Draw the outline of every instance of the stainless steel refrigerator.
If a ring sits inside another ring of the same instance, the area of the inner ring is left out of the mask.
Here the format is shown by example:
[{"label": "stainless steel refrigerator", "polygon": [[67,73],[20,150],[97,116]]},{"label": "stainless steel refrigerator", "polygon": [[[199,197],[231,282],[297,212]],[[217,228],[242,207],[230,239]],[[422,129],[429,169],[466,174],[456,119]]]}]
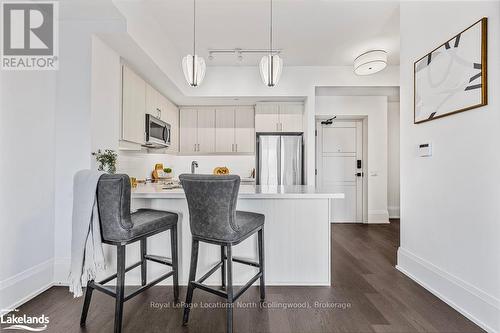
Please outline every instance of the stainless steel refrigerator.
[{"label": "stainless steel refrigerator", "polygon": [[256,164],[256,185],[303,185],[303,133],[286,133],[280,134],[276,133],[270,134],[258,133],[256,145],[257,149],[256,153],[257,157]]}]

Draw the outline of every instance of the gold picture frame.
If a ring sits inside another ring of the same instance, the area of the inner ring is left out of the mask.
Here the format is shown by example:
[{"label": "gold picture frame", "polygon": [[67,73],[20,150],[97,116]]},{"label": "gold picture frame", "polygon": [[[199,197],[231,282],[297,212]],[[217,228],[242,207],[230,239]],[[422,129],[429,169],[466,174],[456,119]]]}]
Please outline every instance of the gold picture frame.
[{"label": "gold picture frame", "polygon": [[[413,98],[414,106],[414,124],[418,124],[487,105],[487,18],[484,17],[414,62],[414,94]],[[480,64],[470,59],[463,59],[464,55],[469,56],[473,54],[477,57],[478,50],[474,49],[478,37],[480,41]],[[437,67],[436,71],[442,83],[438,88],[432,76],[433,67]],[[470,45],[460,47],[461,39]],[[459,98],[453,99],[458,96],[462,97],[463,102],[458,102]],[[447,104],[447,108],[457,108],[448,110],[443,107]],[[453,73],[452,68],[458,69]],[[479,30],[480,36],[476,36]],[[481,83],[477,83],[479,78]]]}]

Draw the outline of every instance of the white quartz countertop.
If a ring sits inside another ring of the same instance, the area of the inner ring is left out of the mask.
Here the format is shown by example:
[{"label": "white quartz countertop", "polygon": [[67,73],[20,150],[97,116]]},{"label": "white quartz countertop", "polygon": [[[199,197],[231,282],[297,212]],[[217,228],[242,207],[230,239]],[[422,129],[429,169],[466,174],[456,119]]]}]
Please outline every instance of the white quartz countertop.
[{"label": "white quartz countertop", "polygon": [[[344,199],[344,193],[335,193],[331,191],[316,188],[313,186],[302,185],[284,186],[250,185],[240,185],[240,188],[238,198],[259,199],[265,198],[274,199],[290,199],[294,198],[323,199]],[[148,183],[149,184],[139,184],[136,188],[132,189],[132,198],[155,199],[174,199],[185,198],[185,194],[182,188],[169,189],[165,189],[165,185]]]}]

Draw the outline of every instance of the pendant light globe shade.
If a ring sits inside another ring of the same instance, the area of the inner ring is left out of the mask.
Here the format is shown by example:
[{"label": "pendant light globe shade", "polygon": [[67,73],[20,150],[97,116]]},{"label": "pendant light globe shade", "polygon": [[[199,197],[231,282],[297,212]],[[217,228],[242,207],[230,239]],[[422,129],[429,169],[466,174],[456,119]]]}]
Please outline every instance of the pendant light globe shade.
[{"label": "pendant light globe shade", "polygon": [[278,55],[274,55],[270,54],[262,57],[260,64],[260,72],[262,80],[267,86],[271,87],[275,86],[278,82],[280,78],[282,70],[283,65],[283,61]]},{"label": "pendant light globe shade", "polygon": [[206,70],[206,65],[205,60],[201,57],[194,55],[189,54],[183,58],[182,62],[182,66],[185,78],[189,85],[195,87],[201,84],[204,78]]}]

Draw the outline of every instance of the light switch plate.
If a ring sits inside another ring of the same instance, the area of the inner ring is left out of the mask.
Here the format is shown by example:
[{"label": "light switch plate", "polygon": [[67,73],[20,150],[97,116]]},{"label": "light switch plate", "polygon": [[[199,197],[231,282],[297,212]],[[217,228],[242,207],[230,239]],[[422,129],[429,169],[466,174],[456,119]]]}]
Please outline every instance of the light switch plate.
[{"label": "light switch plate", "polygon": [[428,142],[430,143],[425,143],[419,144],[418,148],[419,156],[422,157],[431,157],[432,155],[432,143]]}]

